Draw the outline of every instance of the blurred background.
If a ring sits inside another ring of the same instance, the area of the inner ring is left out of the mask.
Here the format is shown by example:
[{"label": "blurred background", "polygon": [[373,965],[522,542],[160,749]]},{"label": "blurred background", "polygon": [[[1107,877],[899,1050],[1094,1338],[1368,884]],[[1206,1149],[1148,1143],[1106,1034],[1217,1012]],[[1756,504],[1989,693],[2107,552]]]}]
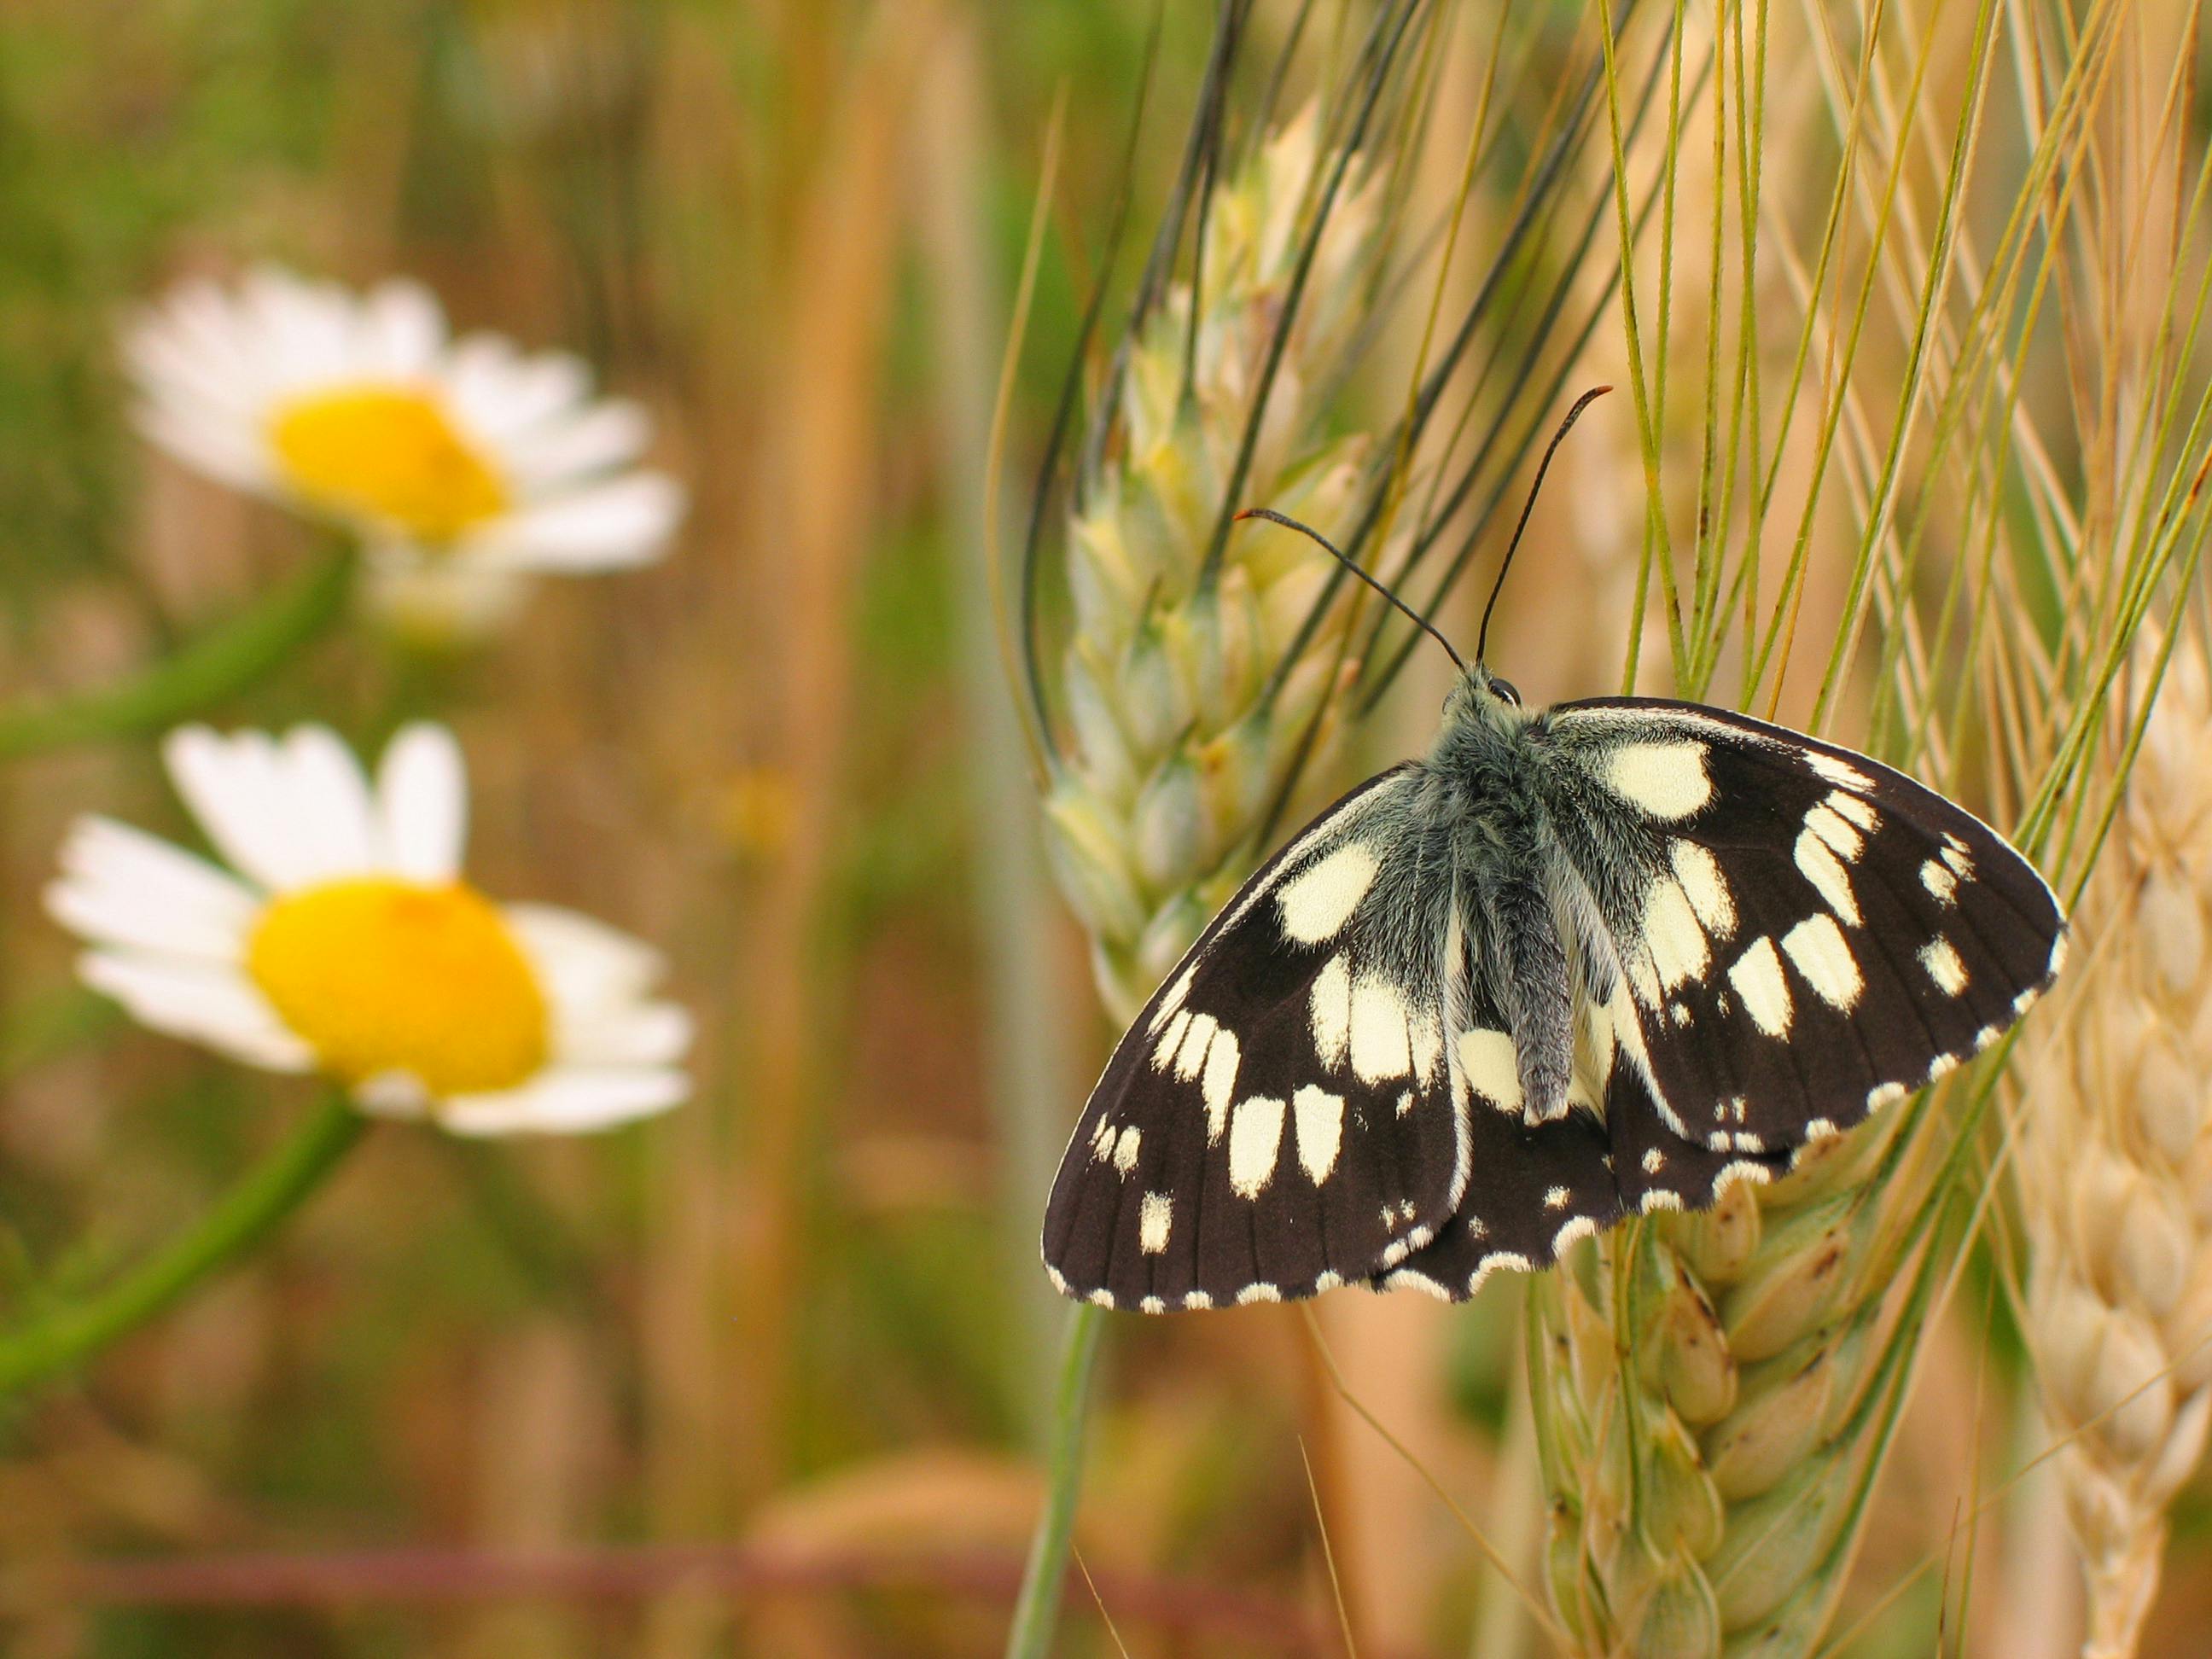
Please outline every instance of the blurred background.
[{"label": "blurred background", "polygon": [[[997,1650],[1043,1484],[1038,1452],[1061,1315],[1035,1264],[1046,1179],[1109,1040],[1081,935],[1042,874],[1032,784],[991,618],[984,514],[1018,527],[1125,180],[1139,249],[1171,183],[1212,35],[1209,8],[1163,7],[1146,126],[1125,155],[1154,15],[1071,0],[722,4],[714,0],[31,1],[0,11],[0,697],[34,701],[106,683],[299,572],[319,533],[183,471],[131,434],[117,324],[172,281],[270,260],[356,284],[406,273],[439,294],[456,324],[575,350],[655,418],[654,462],[686,481],[692,507],[671,557],[646,571],[539,586],[517,623],[469,650],[428,651],[345,626],[211,714],[222,724],[326,720],[372,746],[407,712],[451,720],[469,752],[475,873],[491,891],[577,906],[659,945],[701,1028],[691,1104],[610,1137],[482,1145],[382,1129],[270,1249],[65,1384],[23,1398],[0,1421],[0,1644],[22,1656],[961,1655]],[[1499,1280],[1471,1308],[1340,1293],[1316,1310],[1348,1389],[1412,1454],[1402,1457],[1340,1397],[1297,1309],[1113,1324],[1076,1542],[1097,1588],[1072,1581],[1064,1650],[1140,1654],[1340,1652],[1339,1601],[1364,1654],[1543,1651],[1469,1524],[1532,1581],[1544,1523],[1525,1420],[1520,1285]],[[94,1277],[185,1223],[311,1096],[133,1026],[71,980],[72,945],[37,904],[65,824],[89,809],[190,839],[149,743],[37,756],[0,773],[0,1282]],[[2003,1298],[1982,1282],[1933,1331],[1851,1587],[1852,1653],[1920,1653],[1938,1622],[1999,1653],[2024,1581],[1940,1571],[1954,1516],[2020,1463],[2010,1396],[2022,1368]],[[1626,398],[1586,422],[1532,531],[1553,562],[1513,594],[1501,661],[1535,700],[1607,689],[1643,514]],[[2150,1653],[2200,1653],[2212,1610],[2212,1506],[2202,1481],[2183,1497]],[[986,503],[988,429],[1056,101],[1060,165],[1006,416],[1002,497]],[[1424,743],[1441,681],[1420,662],[1340,763],[1348,773]],[[1423,319],[1412,305],[1343,394],[1347,410],[1395,407]],[[1437,77],[1435,122],[1464,130],[1485,88],[1475,74]],[[1436,47],[1478,59],[1493,24],[1472,7]],[[1510,217],[1505,180],[1472,210],[1476,242]],[[1810,586],[1814,634],[1837,609],[1832,572]],[[1260,8],[1255,29],[1279,40],[1298,9]],[[1460,140],[1429,158],[1449,202]],[[2033,1479],[2003,1500],[2036,1533]],[[1557,9],[1561,57],[1581,9]]]}]

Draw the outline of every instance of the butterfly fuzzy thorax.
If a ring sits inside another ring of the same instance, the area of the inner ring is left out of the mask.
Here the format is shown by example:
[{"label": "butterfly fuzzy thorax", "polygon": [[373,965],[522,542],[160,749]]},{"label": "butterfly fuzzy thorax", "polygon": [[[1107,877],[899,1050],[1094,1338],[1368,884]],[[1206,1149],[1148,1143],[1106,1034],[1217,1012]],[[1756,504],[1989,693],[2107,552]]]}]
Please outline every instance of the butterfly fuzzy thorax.
[{"label": "butterfly fuzzy thorax", "polygon": [[1989,1047],[2049,983],[2063,953],[2063,920],[2046,885],[2002,837],[1947,799],[1869,758],[1750,718],[1688,703],[1618,697],[1532,711],[1479,665],[1453,688],[1432,749],[1355,789],[1288,843],[1213,921],[1123,1036],[1076,1127],[1045,1217],[1044,1260],[1064,1293],[1147,1312],[1301,1296],[1352,1280],[1467,1297],[1496,1268],[1541,1267],[1574,1239],[1644,1210],[1705,1207],[1729,1183],[1785,1171],[1801,1153]]}]

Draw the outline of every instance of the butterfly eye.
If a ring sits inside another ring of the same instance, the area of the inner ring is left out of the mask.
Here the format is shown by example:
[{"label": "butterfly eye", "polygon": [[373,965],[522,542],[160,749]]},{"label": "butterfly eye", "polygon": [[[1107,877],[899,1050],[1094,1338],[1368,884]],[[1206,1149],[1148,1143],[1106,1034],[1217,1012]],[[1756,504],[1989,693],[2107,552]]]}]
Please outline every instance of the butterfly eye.
[{"label": "butterfly eye", "polygon": [[1490,681],[1490,688],[1494,694],[1508,704],[1517,708],[1522,704],[1522,700],[1516,688],[1502,678],[1492,677]]}]

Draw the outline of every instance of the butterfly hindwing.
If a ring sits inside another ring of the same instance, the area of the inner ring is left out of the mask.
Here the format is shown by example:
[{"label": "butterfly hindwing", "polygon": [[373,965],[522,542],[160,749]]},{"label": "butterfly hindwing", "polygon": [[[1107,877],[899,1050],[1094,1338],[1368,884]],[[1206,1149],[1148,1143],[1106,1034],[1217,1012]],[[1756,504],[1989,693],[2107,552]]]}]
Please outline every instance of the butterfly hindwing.
[{"label": "butterfly hindwing", "polygon": [[1197,941],[1121,1040],[1078,1122],[1048,1208],[1042,1240],[1046,1262],[1063,1292],[1110,1305],[1152,1311],[1300,1296],[1377,1272],[1425,1242],[1452,1212],[1466,1175],[1464,1110],[1455,1100],[1444,1040],[1448,994],[1442,927],[1428,949],[1403,948],[1419,929],[1376,927],[1375,910],[1428,908],[1407,884],[1439,882],[1432,908],[1440,919],[1449,904],[1449,866],[1424,873],[1406,829],[1421,775],[1407,766],[1383,775],[1339,801],[1254,878]]},{"label": "butterfly hindwing", "polygon": [[1864,757],[1738,715],[1656,700],[1622,699],[1567,705],[1547,717],[1551,741],[1627,802],[1644,833],[1615,835],[1622,847],[1569,846],[1578,865],[1642,863],[1642,884],[1614,876],[1600,904],[1627,981],[1650,1105],[1673,1133],[1719,1154],[1758,1157],[1845,1128],[1987,1048],[2051,981],[2063,954],[2063,921],[2048,888],[2015,851],[1978,819],[1906,777]]},{"label": "butterfly hindwing", "polygon": [[1516,1059],[1504,1015],[1492,990],[1496,976],[1476,971],[1458,1044],[1469,1087],[1468,1179],[1456,1210],[1430,1243],[1373,1280],[1382,1288],[1417,1288],[1452,1301],[1470,1297],[1491,1273],[1504,1268],[1527,1271],[1546,1267],[1572,1241],[1613,1224],[1621,1210],[1606,1127],[1585,1104],[1576,1104],[1565,1117],[1533,1126],[1525,1120],[1515,1078]]}]

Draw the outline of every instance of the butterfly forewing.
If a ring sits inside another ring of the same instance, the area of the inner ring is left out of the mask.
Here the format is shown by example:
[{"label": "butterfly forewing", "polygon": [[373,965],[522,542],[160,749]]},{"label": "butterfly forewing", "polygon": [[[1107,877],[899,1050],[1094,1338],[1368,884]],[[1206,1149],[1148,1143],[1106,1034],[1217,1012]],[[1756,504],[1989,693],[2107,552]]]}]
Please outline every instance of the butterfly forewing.
[{"label": "butterfly forewing", "polygon": [[1445,1041],[1450,994],[1443,932],[1426,950],[1391,949],[1373,924],[1392,860],[1407,857],[1402,796],[1419,785],[1417,768],[1386,773],[1338,803],[1252,879],[1196,943],[1121,1040],[1078,1122],[1047,1211],[1044,1258],[1063,1292],[1111,1305],[1152,1311],[1300,1296],[1380,1271],[1425,1242],[1452,1212],[1466,1175],[1464,1128]]},{"label": "butterfly forewing", "polygon": [[[1738,715],[1650,700],[1609,700],[1565,706],[1548,717],[1549,735],[1563,754],[1620,793],[1644,823],[1644,873],[1601,900],[1634,1010],[1645,1088],[1623,1103],[1633,1112],[1645,1101],[1674,1134],[1724,1155],[1785,1151],[1847,1127],[1987,1048],[2049,982],[2063,954],[2063,921],[2046,885],[2001,836],[1942,797],[1869,758]],[[1570,830],[1566,844],[1578,865],[1633,863],[1633,853],[1593,845]],[[1669,1188],[1696,1206],[1695,1182]]]}]

